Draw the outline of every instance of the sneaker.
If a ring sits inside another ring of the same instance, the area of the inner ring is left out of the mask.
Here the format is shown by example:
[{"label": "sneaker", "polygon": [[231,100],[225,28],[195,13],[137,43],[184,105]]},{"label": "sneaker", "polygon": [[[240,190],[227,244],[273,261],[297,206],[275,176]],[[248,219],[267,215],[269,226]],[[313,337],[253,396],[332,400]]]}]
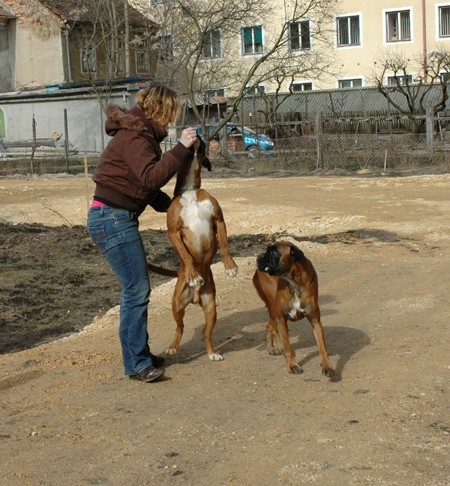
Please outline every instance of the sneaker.
[{"label": "sneaker", "polygon": [[130,375],[130,379],[146,382],[152,382],[157,380],[163,376],[165,372],[165,370],[161,368],[157,368],[153,366],[148,366],[150,367],[145,368],[136,374]]}]

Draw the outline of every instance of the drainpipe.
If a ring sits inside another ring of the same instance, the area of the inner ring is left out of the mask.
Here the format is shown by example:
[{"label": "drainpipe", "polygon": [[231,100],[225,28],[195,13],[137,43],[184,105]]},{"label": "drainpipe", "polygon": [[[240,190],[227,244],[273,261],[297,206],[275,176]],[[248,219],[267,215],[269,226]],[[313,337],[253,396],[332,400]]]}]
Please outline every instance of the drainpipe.
[{"label": "drainpipe", "polygon": [[66,57],[67,69],[66,74],[67,72],[67,82],[72,82],[71,63],[70,51],[69,40],[69,32],[72,28],[68,25],[67,20],[64,20],[60,26],[60,28],[63,34],[64,38],[64,46],[66,54],[65,57]]},{"label": "drainpipe", "polygon": [[424,71],[424,81],[427,82],[427,79],[428,75],[426,67],[427,51],[427,34],[426,13],[426,8],[425,4],[426,0],[422,0],[422,27],[423,45],[423,49]]}]

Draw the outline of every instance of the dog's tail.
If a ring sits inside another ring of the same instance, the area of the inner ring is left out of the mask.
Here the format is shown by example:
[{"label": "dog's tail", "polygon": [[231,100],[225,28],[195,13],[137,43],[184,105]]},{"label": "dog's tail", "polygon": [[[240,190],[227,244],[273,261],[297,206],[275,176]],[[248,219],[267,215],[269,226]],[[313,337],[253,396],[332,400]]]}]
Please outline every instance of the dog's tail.
[{"label": "dog's tail", "polygon": [[178,275],[178,271],[176,270],[163,268],[155,265],[151,263],[147,262],[148,268],[148,270],[157,274],[160,275],[168,277],[177,277]]}]

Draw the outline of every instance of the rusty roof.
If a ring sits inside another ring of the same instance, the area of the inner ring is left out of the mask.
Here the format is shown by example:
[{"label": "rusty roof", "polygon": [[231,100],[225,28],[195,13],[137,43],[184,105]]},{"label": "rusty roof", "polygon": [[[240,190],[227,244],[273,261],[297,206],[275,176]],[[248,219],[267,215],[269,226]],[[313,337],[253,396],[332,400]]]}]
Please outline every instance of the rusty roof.
[{"label": "rusty roof", "polygon": [[[38,0],[42,5],[59,17],[64,20],[69,20],[84,23],[92,23],[92,16],[93,12],[92,8],[93,2],[88,2],[81,0]],[[128,16],[130,25],[143,27],[150,25],[154,25],[156,24],[140,12],[128,4]],[[118,19],[124,19],[124,0],[111,0],[111,3],[114,4],[116,13]]]},{"label": "rusty roof", "polygon": [[0,4],[0,17],[5,18],[15,18],[15,15],[10,12],[5,6]]}]

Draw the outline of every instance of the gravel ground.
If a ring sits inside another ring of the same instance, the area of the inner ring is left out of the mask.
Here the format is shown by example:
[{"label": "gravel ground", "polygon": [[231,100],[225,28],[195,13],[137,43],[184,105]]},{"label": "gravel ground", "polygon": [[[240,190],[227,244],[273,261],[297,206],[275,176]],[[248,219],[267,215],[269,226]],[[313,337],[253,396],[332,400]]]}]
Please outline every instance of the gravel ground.
[{"label": "gravel ground", "polygon": [[[165,380],[150,385],[131,381],[123,377],[117,333],[117,287],[109,270],[84,232],[87,204],[93,191],[92,181],[79,178],[0,179],[0,321],[1,325],[0,384],[2,425],[0,431],[0,485],[59,485],[63,484],[146,485],[155,482],[162,485],[310,485],[449,485],[449,361],[450,175],[443,174],[404,177],[339,177],[207,178],[203,184],[221,203],[240,274],[234,279],[227,278],[218,257],[213,267],[218,293],[218,321],[212,339],[224,357],[224,362],[209,362],[201,339],[202,317],[199,307],[188,307],[186,328],[179,354],[169,358]],[[269,356],[265,349],[266,312],[251,284],[256,258],[268,242],[281,238],[296,242],[313,262],[319,275],[322,318],[336,377],[331,380],[321,375],[317,350],[309,324],[304,320],[290,325],[291,340],[304,371],[303,375],[289,375],[283,356]],[[150,310],[151,350],[161,354],[172,339],[175,327],[170,308],[174,280],[154,278]],[[164,216],[147,210],[141,219],[141,228],[156,262],[176,265],[176,257],[166,240]]]}]

